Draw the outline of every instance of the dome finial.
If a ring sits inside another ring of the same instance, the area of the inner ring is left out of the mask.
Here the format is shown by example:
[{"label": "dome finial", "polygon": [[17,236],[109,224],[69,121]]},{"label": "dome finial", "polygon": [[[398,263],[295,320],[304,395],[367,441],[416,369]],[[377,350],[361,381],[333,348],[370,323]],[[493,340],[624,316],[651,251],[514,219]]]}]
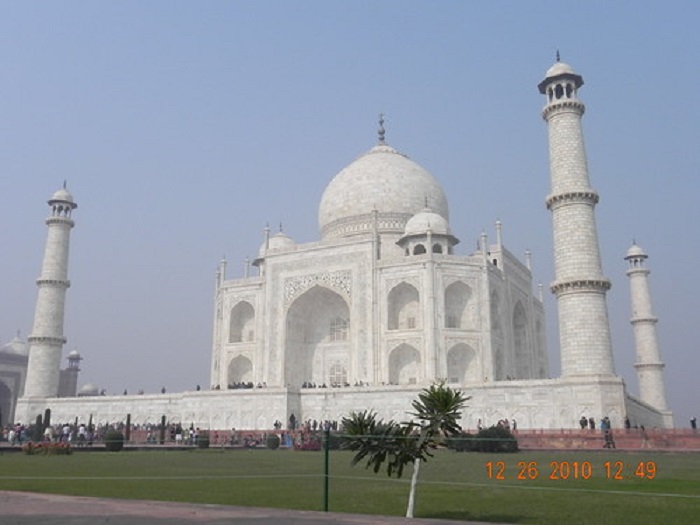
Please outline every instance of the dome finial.
[{"label": "dome finial", "polygon": [[378,132],[379,140],[379,144],[383,145],[385,142],[384,114],[380,112],[379,117],[379,127]]},{"label": "dome finial", "polygon": [[560,53],[558,49],[557,48],[556,55],[556,62],[560,62]]}]

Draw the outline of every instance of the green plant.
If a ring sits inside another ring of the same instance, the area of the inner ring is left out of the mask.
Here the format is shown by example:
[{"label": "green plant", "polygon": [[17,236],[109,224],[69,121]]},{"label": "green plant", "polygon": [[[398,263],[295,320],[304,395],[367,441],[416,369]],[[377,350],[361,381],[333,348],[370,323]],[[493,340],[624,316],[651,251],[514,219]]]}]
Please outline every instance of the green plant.
[{"label": "green plant", "polygon": [[406,517],[413,518],[416,489],[421,463],[433,456],[433,451],[449,437],[458,434],[461,430],[457,422],[461,416],[461,411],[469,397],[465,397],[463,393],[446,385],[444,381],[440,381],[421,391],[412,404],[414,411],[411,415],[420,422],[397,423],[392,420],[388,422],[377,420],[374,412],[366,410],[360,413],[351,413],[349,417],[343,419],[343,426],[347,434],[344,438],[344,447],[356,453],[351,463],[354,465],[366,459],[366,468],[372,467],[376,474],[386,461],[388,477],[394,474],[400,478],[406,465],[410,463],[413,467]]},{"label": "green plant", "polygon": [[457,435],[446,438],[446,444],[449,449],[458,452],[467,452],[476,451],[477,443],[474,435],[466,432],[461,432]]},{"label": "green plant", "polygon": [[198,434],[196,441],[197,447],[203,449],[209,448],[210,444],[210,437],[209,432],[205,431],[203,431]]},{"label": "green plant", "polygon": [[480,452],[500,452],[509,453],[518,451],[518,445],[517,440],[511,432],[507,428],[499,426],[494,426],[480,430],[476,437],[476,450]]},{"label": "green plant", "polygon": [[277,434],[271,433],[273,434],[268,434],[266,440],[266,447],[271,450],[275,450],[279,448],[280,444],[280,438]]},{"label": "green plant", "polygon": [[108,429],[105,433],[103,437],[103,441],[105,445],[105,449],[112,452],[121,451],[124,446],[124,434],[118,430],[112,429]]}]

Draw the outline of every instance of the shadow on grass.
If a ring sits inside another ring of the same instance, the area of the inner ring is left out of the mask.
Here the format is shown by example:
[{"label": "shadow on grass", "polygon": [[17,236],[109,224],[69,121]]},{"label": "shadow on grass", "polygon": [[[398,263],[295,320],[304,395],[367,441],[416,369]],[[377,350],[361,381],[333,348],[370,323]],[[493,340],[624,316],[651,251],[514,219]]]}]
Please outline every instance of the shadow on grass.
[{"label": "shadow on grass", "polygon": [[442,511],[419,516],[422,518],[451,520],[456,521],[468,521],[500,523],[526,523],[528,520],[528,516],[512,514],[495,513],[491,514],[474,514],[467,511]]}]

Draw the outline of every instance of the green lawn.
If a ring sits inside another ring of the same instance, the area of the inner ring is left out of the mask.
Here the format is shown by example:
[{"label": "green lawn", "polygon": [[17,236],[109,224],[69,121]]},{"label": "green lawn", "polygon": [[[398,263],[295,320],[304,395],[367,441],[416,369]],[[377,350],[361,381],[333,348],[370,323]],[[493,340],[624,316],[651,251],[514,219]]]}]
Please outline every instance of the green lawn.
[{"label": "green lawn", "polygon": [[[612,451],[588,452],[524,452],[510,455],[440,452],[423,466],[417,494],[416,517],[535,524],[565,523],[570,524],[656,524],[661,523],[690,524],[700,522],[700,454],[627,453]],[[125,452],[116,453],[94,452],[48,457],[6,453],[0,456],[0,489],[93,496],[321,510],[323,503],[323,454],[318,452],[251,450],[212,450]],[[372,514],[404,515],[411,469],[398,481],[381,473],[376,475],[360,466],[350,467],[350,453],[334,451],[331,455],[330,511]],[[568,479],[548,479],[553,472],[552,461],[562,468],[553,473]],[[637,472],[641,477],[634,475],[640,461],[644,467]],[[486,466],[490,461],[492,468],[490,477]]]}]

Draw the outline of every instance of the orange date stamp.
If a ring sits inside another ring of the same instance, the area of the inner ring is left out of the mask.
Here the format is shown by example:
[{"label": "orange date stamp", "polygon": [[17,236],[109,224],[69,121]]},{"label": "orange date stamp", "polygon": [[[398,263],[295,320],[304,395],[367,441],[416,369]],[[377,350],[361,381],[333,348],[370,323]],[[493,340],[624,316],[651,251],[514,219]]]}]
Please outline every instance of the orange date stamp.
[{"label": "orange date stamp", "polygon": [[590,461],[552,461],[547,464],[542,465],[537,461],[522,461],[512,464],[502,461],[490,461],[485,464],[486,475],[488,479],[499,480],[536,480],[540,479],[561,480],[587,480],[594,477],[617,481],[622,480],[638,479],[653,480],[657,474],[657,465],[655,461],[639,461],[632,463],[628,463],[621,461],[607,461],[597,464]]}]

